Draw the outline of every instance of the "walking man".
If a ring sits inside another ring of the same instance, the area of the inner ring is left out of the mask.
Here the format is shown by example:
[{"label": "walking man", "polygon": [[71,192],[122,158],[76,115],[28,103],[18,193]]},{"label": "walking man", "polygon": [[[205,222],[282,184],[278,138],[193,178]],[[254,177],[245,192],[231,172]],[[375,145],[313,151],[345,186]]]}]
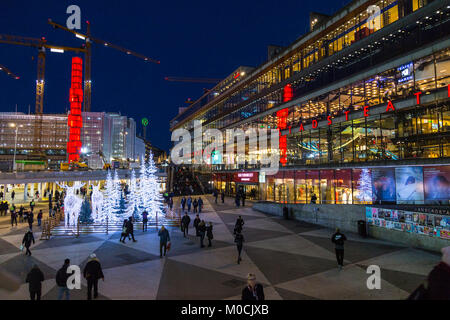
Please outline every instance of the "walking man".
[{"label": "walking man", "polygon": [[35,263],[32,268],[28,274],[27,273],[26,281],[29,285],[29,289],[30,297],[31,300],[41,300],[41,290],[42,286],[41,284],[44,280],[44,275],[37,265]]},{"label": "walking man", "polygon": [[197,213],[198,203],[197,199],[194,199],[193,204],[193,213]]},{"label": "walking man", "polygon": [[39,212],[37,216],[38,226],[41,226],[41,222],[43,214],[42,210],[39,210]]},{"label": "walking man", "polygon": [[338,266],[339,269],[342,269],[343,265],[344,257],[344,243],[347,239],[345,235],[341,233],[339,228],[336,228],[336,232],[332,235],[331,240],[335,245],[335,249]]},{"label": "walking man", "polygon": [[181,200],[181,206],[183,211],[185,211],[186,201],[186,199],[183,195],[183,198]]},{"label": "walking man", "polygon": [[32,210],[28,216],[28,219],[29,229],[32,230],[32,228],[34,220],[34,215]]},{"label": "walking man", "polygon": [[206,233],[206,225],[204,220],[203,220],[199,223],[198,228],[198,230],[200,238],[200,247],[202,248],[204,247],[204,243],[203,243]]},{"label": "walking man", "polygon": [[12,190],[11,197],[12,201],[14,201],[15,196],[15,192],[16,191]]},{"label": "walking man", "polygon": [[215,204],[217,204],[218,193],[217,189],[214,189],[214,191],[213,195],[215,199]]},{"label": "walking man", "polygon": [[222,190],[221,193],[221,199],[222,205],[224,203],[225,195],[224,190]]},{"label": "walking man", "polygon": [[127,233],[129,237],[131,235],[133,242],[137,242],[137,240],[135,240],[134,236],[134,232],[133,217],[130,216],[127,223]]},{"label": "walking man", "polygon": [[249,273],[247,277],[247,287],[244,288],[242,292],[242,300],[245,301],[260,301],[265,300],[264,292],[262,284],[256,283],[256,276],[253,274]]},{"label": "walking man", "polygon": [[31,212],[33,212],[35,205],[34,199],[32,199],[30,203],[30,208]]},{"label": "walking man", "polygon": [[10,210],[11,218],[11,226],[13,227],[15,222],[15,224],[16,228],[17,226],[17,213],[16,213],[14,205],[12,205]]},{"label": "walking man", "polygon": [[196,217],[193,222],[193,225],[196,231],[196,236],[199,236],[199,232],[198,227],[201,220],[200,221],[199,216],[197,213]]},{"label": "walking man", "polygon": [[241,254],[243,246],[244,238],[240,230],[237,230],[236,232],[234,241],[236,244],[238,252],[238,256],[237,263],[240,264],[241,258]]},{"label": "walking man", "polygon": [[203,206],[203,201],[200,196],[198,199],[198,212],[201,213]]},{"label": "walking man", "polygon": [[243,227],[244,223],[244,221],[241,215],[239,215],[238,219],[236,221],[234,230],[235,234],[237,231],[242,232]]},{"label": "walking man", "polygon": [[67,286],[67,281],[70,275],[67,272],[67,270],[70,265],[70,259],[65,259],[63,266],[57,271],[56,277],[56,281],[58,288],[58,300],[62,300],[63,295],[65,294],[65,296],[66,300],[70,300],[70,291]]},{"label": "walking man", "polygon": [[192,198],[189,196],[187,200],[188,212],[190,212],[192,203]]},{"label": "walking man", "polygon": [[162,226],[158,233],[158,235],[160,239],[160,258],[164,257],[163,256],[163,247],[164,249],[164,256],[166,256],[167,249],[168,247],[168,243],[170,243],[170,236],[168,230],[163,226]]},{"label": "walking man", "polygon": [[143,232],[146,231],[147,231],[148,216],[148,212],[144,210],[142,214],[143,218]]},{"label": "walking man", "polygon": [[22,245],[26,248],[26,255],[27,255],[31,256],[31,252],[29,249],[31,245],[31,243],[35,244],[35,241],[34,236],[31,229],[29,229],[25,234],[22,241]]},{"label": "walking man", "polygon": [[186,211],[185,213],[186,214],[182,217],[181,222],[183,230],[183,234],[185,238],[188,234],[188,230],[191,218],[190,220],[190,218]]},{"label": "walking man", "polygon": [[211,247],[212,245],[212,244],[211,240],[213,239],[213,235],[212,231],[213,229],[212,222],[209,222],[207,226],[206,227],[206,235],[208,239],[208,247]]},{"label": "walking man", "polygon": [[101,279],[104,281],[104,275],[102,271],[101,265],[94,252],[90,255],[90,259],[86,265],[83,272],[84,277],[87,281],[88,289],[88,295],[87,299],[92,301],[92,288],[94,292],[94,299],[98,298],[98,280]]}]

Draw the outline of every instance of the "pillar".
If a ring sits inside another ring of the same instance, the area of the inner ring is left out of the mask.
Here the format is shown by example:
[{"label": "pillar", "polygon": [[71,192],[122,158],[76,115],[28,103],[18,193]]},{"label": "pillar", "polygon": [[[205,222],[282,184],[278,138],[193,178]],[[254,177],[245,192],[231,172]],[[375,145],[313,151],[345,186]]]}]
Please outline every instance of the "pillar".
[{"label": "pillar", "polygon": [[27,202],[27,198],[28,200],[27,195],[28,187],[28,183],[25,183],[24,186],[24,196],[23,198],[24,202]]}]

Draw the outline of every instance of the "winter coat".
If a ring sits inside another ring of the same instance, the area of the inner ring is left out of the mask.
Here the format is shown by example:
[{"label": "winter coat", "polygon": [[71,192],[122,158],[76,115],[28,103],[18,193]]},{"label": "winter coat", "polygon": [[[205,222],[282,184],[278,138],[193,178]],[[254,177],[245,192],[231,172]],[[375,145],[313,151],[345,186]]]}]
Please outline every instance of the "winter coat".
[{"label": "winter coat", "polygon": [[160,238],[160,243],[166,243],[170,241],[170,237],[169,233],[167,229],[163,229],[165,230],[159,230],[158,235]]},{"label": "winter coat", "polygon": [[132,221],[131,220],[130,218],[127,222],[126,227],[127,234],[128,233],[133,233],[134,230],[134,226]]},{"label": "winter coat", "polygon": [[207,226],[206,227],[206,235],[208,239],[213,239],[213,232],[212,234],[213,226],[211,225]]},{"label": "winter coat", "polygon": [[242,246],[244,241],[244,238],[242,234],[239,233],[235,235],[235,239],[234,242],[235,242],[237,246]]},{"label": "winter coat", "polygon": [[242,294],[242,300],[246,301],[265,300],[265,298],[263,288],[264,287],[260,284],[256,284],[253,290],[248,286],[243,289]]},{"label": "winter coat", "polygon": [[40,269],[36,266],[37,267],[32,268],[30,272],[28,274],[26,278],[26,283],[29,283],[29,291],[32,292],[40,292],[41,290],[41,282],[44,281],[44,275]]},{"label": "winter coat", "polygon": [[194,200],[193,203],[194,208],[196,208],[198,205],[198,201],[196,200]]},{"label": "winter coat", "polygon": [[23,241],[22,239],[22,244],[27,248],[31,246],[31,242],[35,243],[35,241],[33,233],[30,231],[28,231],[24,236]]},{"label": "winter coat", "polygon": [[104,275],[102,271],[101,265],[98,259],[94,258],[89,261],[86,265],[84,269],[83,274],[86,279],[90,279],[97,280],[101,278],[104,278]]},{"label": "winter coat", "polygon": [[198,229],[199,223],[202,221],[198,218],[195,218],[193,224],[194,228]]},{"label": "winter coat", "polygon": [[335,244],[335,248],[339,250],[343,250],[344,248],[344,241],[348,240],[347,239],[344,234],[340,233],[341,232],[337,232],[335,233],[334,233],[331,239],[331,241]]},{"label": "winter coat", "polygon": [[206,225],[203,223],[199,223],[198,228],[198,232],[204,236],[204,235],[206,231]]},{"label": "winter coat", "polygon": [[190,220],[191,220],[189,216],[187,215],[186,215],[182,217],[181,222],[183,226],[188,226],[190,224]]},{"label": "winter coat", "polygon": [[69,264],[64,264],[58,271],[56,275],[56,282],[59,287],[67,287],[67,279],[69,278],[70,274],[67,273],[67,269],[69,266]]},{"label": "winter coat", "polygon": [[203,205],[203,200],[199,198],[198,203],[199,207],[202,207]]}]

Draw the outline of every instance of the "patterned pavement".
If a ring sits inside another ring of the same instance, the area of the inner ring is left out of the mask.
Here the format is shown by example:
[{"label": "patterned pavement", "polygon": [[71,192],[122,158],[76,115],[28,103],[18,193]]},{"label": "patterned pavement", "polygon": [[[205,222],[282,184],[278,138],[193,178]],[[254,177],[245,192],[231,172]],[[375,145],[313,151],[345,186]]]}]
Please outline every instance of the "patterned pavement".
[{"label": "patterned pavement", "polygon": [[[135,232],[137,243],[129,242],[123,244],[118,241],[119,234],[87,235],[77,238],[56,238],[40,241],[40,232],[35,232],[36,244],[31,247],[32,257],[28,257],[18,250],[24,233],[23,228],[15,229],[5,228],[0,230],[0,269],[9,271],[23,280],[33,264],[38,264],[45,276],[42,292],[43,299],[57,299],[57,289],[54,278],[64,259],[70,257],[72,264],[84,266],[89,255],[94,251],[101,262],[105,276],[105,282],[99,281],[99,299],[240,299],[241,290],[245,286],[247,273],[254,273],[265,289],[266,298],[275,300],[334,299],[404,299],[425,279],[427,274],[440,259],[440,255],[372,239],[364,239],[355,234],[347,234],[345,254],[345,267],[338,271],[335,259],[334,248],[330,240],[332,230],[307,223],[295,221],[287,221],[251,210],[251,202],[244,208],[233,207],[233,199],[227,198],[225,204],[215,204],[212,197],[207,196],[201,218],[213,222],[213,247],[200,249],[198,238],[193,236],[194,230],[190,228],[191,235],[186,239],[178,228],[169,230],[172,240],[172,248],[165,259],[159,259],[159,240],[154,229],[144,233],[140,230]],[[241,265],[236,264],[237,253],[232,234],[235,220],[240,213],[245,221],[243,232],[245,240]],[[382,279],[380,290],[369,290],[366,286],[367,276],[366,267],[374,264],[380,266]],[[0,299],[28,299],[28,288],[25,282],[17,292],[11,293],[0,290]],[[71,291],[71,299],[86,299],[86,284],[84,280],[82,289]],[[191,213],[191,222],[195,218]]]}]

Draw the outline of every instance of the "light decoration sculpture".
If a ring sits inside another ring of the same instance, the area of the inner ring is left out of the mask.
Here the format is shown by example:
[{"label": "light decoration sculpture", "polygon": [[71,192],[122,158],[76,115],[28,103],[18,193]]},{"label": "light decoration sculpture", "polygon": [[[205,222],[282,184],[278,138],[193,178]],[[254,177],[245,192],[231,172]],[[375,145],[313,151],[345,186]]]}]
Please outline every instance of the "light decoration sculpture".
[{"label": "light decoration sculpture", "polygon": [[73,57],[72,60],[71,86],[70,91],[70,112],[68,117],[69,139],[67,146],[68,161],[70,162],[79,161],[82,144],[81,139],[82,118],[81,111],[83,99],[82,72],[82,59],[79,57]]}]

